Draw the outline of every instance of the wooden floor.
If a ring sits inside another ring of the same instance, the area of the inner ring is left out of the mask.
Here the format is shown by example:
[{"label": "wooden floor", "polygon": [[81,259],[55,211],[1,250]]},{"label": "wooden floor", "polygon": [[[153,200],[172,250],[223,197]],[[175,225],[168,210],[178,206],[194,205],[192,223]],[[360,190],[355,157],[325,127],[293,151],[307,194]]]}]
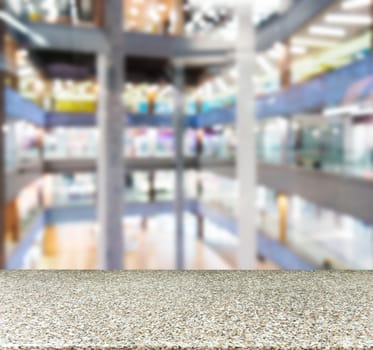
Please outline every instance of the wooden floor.
[{"label": "wooden floor", "polygon": [[[126,236],[124,263],[127,269],[174,269],[175,265],[174,239],[173,230],[164,222],[150,221],[147,229],[142,229],[140,222],[126,222],[125,228]],[[49,254],[45,254],[36,262],[36,267],[40,269],[96,269],[96,239],[97,231],[94,225],[86,224],[63,225],[56,230],[54,239],[50,239],[48,244],[53,246],[48,247]],[[186,231],[185,248],[187,269],[234,269],[234,257],[219,253],[215,246],[197,240],[195,234]],[[270,263],[258,263],[258,269],[276,269],[277,267]],[[235,254],[231,249],[231,254]]]}]

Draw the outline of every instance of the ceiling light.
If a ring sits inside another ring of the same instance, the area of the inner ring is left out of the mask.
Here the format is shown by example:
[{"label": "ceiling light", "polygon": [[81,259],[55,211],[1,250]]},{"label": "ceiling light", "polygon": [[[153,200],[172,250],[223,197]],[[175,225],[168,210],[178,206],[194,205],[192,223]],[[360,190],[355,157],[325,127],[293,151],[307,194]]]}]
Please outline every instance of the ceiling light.
[{"label": "ceiling light", "polygon": [[34,88],[37,93],[42,93],[44,91],[45,87],[45,85],[43,81],[38,79],[34,81]]},{"label": "ceiling light", "polygon": [[30,66],[25,66],[27,67],[23,67],[18,70],[18,76],[22,77],[26,76],[30,76],[30,75],[34,74],[34,69]]},{"label": "ceiling light", "polygon": [[130,12],[131,15],[135,17],[139,15],[139,9],[136,7],[131,7]]},{"label": "ceiling light", "polygon": [[308,31],[309,31],[310,34],[317,35],[335,37],[345,37],[346,35],[346,31],[342,28],[331,27],[321,26],[311,26]]},{"label": "ceiling light", "polygon": [[331,40],[325,39],[315,38],[301,37],[297,37],[293,39],[292,40],[292,44],[300,45],[303,46],[321,48],[319,47],[325,48],[329,48],[334,45],[336,44],[336,42]]},{"label": "ceiling light", "polygon": [[326,117],[332,117],[349,114],[353,113],[357,111],[359,107],[356,105],[350,105],[348,106],[336,107],[332,107],[328,108],[323,111],[323,116]]},{"label": "ceiling light", "polygon": [[167,7],[166,4],[162,3],[158,5],[158,8],[160,12],[165,12],[167,11]]},{"label": "ceiling light", "polygon": [[291,46],[290,50],[292,54],[298,55],[302,55],[307,53],[307,51],[308,51],[306,47],[300,46]]},{"label": "ceiling light", "polygon": [[153,8],[151,8],[148,13],[148,15],[154,23],[155,22],[159,22],[161,19],[161,18],[158,12]]},{"label": "ceiling light", "polygon": [[23,65],[27,64],[28,52],[27,50],[21,49],[16,52],[16,60],[18,65],[21,66],[25,66]]},{"label": "ceiling light", "polygon": [[362,106],[358,105],[354,104],[356,105],[351,105],[339,107],[334,107],[328,108],[323,111],[323,116],[326,117],[332,117],[344,115],[358,116],[365,115],[369,115],[373,114],[373,108],[368,106]]},{"label": "ceiling light", "polygon": [[371,0],[345,0],[342,4],[342,8],[345,10],[355,9],[360,8],[367,7],[371,5]]},{"label": "ceiling light", "polygon": [[369,15],[364,15],[342,14],[330,14],[325,17],[325,21],[329,23],[338,24],[350,25],[357,26],[363,26],[370,25],[372,22],[372,17]]}]

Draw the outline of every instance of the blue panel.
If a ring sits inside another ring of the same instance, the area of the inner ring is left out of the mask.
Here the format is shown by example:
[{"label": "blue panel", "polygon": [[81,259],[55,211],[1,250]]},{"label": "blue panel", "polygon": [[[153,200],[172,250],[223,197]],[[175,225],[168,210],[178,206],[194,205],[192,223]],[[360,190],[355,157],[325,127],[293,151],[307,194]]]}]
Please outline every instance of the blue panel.
[{"label": "blue panel", "polygon": [[345,67],[330,73],[324,76],[325,82],[325,91],[326,97],[325,106],[335,106],[343,102],[348,103],[356,102],[362,99],[369,97],[373,91],[365,88],[373,78],[373,60],[371,55],[366,58],[358,62]]},{"label": "blue panel", "polygon": [[147,217],[152,216],[169,213],[172,212],[173,208],[173,203],[171,202],[159,202],[155,203],[132,203],[126,206],[125,212],[125,216],[137,216],[139,215]]},{"label": "blue panel", "polygon": [[39,233],[44,230],[45,223],[45,219],[44,214],[40,214],[34,221],[29,229],[25,234],[22,240],[16,249],[7,262],[6,267],[8,269],[18,269],[22,268],[23,264],[23,260],[28,251],[32,246]]},{"label": "blue panel", "polygon": [[207,127],[215,125],[231,124],[235,122],[236,108],[232,106],[233,107],[226,107],[217,109],[209,110],[211,111],[201,113],[195,116],[191,121],[190,126],[197,127]]},{"label": "blue panel", "polygon": [[46,210],[45,215],[45,220],[48,225],[53,225],[70,223],[85,222],[90,222],[96,220],[96,208],[92,206],[70,206],[72,207],[67,207],[51,208]]},{"label": "blue panel", "polygon": [[258,118],[280,116],[287,116],[309,112],[319,111],[327,107],[356,103],[373,95],[373,59],[371,54],[369,56],[359,61],[305,82],[292,87],[286,91],[267,95],[257,98],[256,103],[256,114]]},{"label": "blue panel", "polygon": [[92,127],[96,125],[96,119],[94,114],[86,113],[65,113],[51,112],[46,114],[46,126],[49,127]]},{"label": "blue panel", "polygon": [[7,87],[4,92],[5,96],[5,101],[6,117],[10,119],[21,119],[32,123],[39,126],[44,126],[45,118],[45,114],[43,110],[30,101],[26,99],[21,96],[15,91]]},{"label": "blue panel", "polygon": [[221,211],[215,209],[208,205],[202,204],[204,203],[199,203],[198,207],[196,208],[195,209],[194,214],[198,213],[205,217],[223,229],[224,229],[233,234],[236,235],[238,230],[237,225],[237,221],[233,218],[229,217],[225,215],[222,215]]},{"label": "blue panel", "polygon": [[173,123],[172,116],[170,115],[156,115],[136,114],[129,114],[127,117],[127,126],[130,127],[142,127],[146,126],[155,127],[172,127]]},{"label": "blue panel", "polygon": [[[256,114],[257,118],[276,116],[280,115],[282,111],[281,108],[282,102],[284,98],[284,96],[280,93],[276,94],[270,94],[257,98],[256,103]],[[285,116],[285,112],[284,110],[284,114]]]},{"label": "blue panel", "polygon": [[307,263],[288,248],[285,246],[263,234],[259,233],[257,235],[257,244],[259,253],[264,257],[269,260],[270,260],[279,266],[284,269],[303,270],[314,270],[315,267]]},{"label": "blue panel", "polygon": [[[96,126],[96,117],[94,114],[78,113],[62,113],[52,112],[47,114],[46,119],[46,125],[49,127],[91,127]],[[124,121],[128,127],[144,127],[148,126],[159,127],[172,127],[172,119],[170,115],[158,115],[128,114]]]},{"label": "blue panel", "polygon": [[295,101],[294,100],[295,105],[297,100],[301,102],[298,108],[297,113],[302,113],[303,111],[307,111],[311,112],[317,110],[319,110],[323,108],[325,104],[324,97],[325,99],[325,83],[324,79],[313,79],[306,83],[301,85],[301,87],[299,90],[299,95]]}]

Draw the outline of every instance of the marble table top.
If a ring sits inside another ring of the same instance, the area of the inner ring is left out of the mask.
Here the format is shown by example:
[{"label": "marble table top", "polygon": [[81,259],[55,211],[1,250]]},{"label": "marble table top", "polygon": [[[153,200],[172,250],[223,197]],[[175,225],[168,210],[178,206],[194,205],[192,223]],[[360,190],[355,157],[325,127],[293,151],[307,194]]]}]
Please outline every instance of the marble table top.
[{"label": "marble table top", "polygon": [[53,272],[45,271],[0,271],[0,349],[157,349],[201,349],[205,350],[230,349],[373,349],[373,272],[338,272],[236,271],[181,272],[165,271],[132,272],[70,271]]}]

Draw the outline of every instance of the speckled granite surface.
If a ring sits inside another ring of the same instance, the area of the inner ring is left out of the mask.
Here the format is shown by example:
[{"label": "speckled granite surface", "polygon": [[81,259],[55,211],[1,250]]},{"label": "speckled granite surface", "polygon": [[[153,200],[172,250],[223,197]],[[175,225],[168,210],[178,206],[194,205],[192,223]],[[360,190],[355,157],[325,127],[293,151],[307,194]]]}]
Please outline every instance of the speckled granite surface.
[{"label": "speckled granite surface", "polygon": [[361,349],[373,349],[373,272],[182,272],[6,272],[0,272],[0,349],[158,349]]}]

